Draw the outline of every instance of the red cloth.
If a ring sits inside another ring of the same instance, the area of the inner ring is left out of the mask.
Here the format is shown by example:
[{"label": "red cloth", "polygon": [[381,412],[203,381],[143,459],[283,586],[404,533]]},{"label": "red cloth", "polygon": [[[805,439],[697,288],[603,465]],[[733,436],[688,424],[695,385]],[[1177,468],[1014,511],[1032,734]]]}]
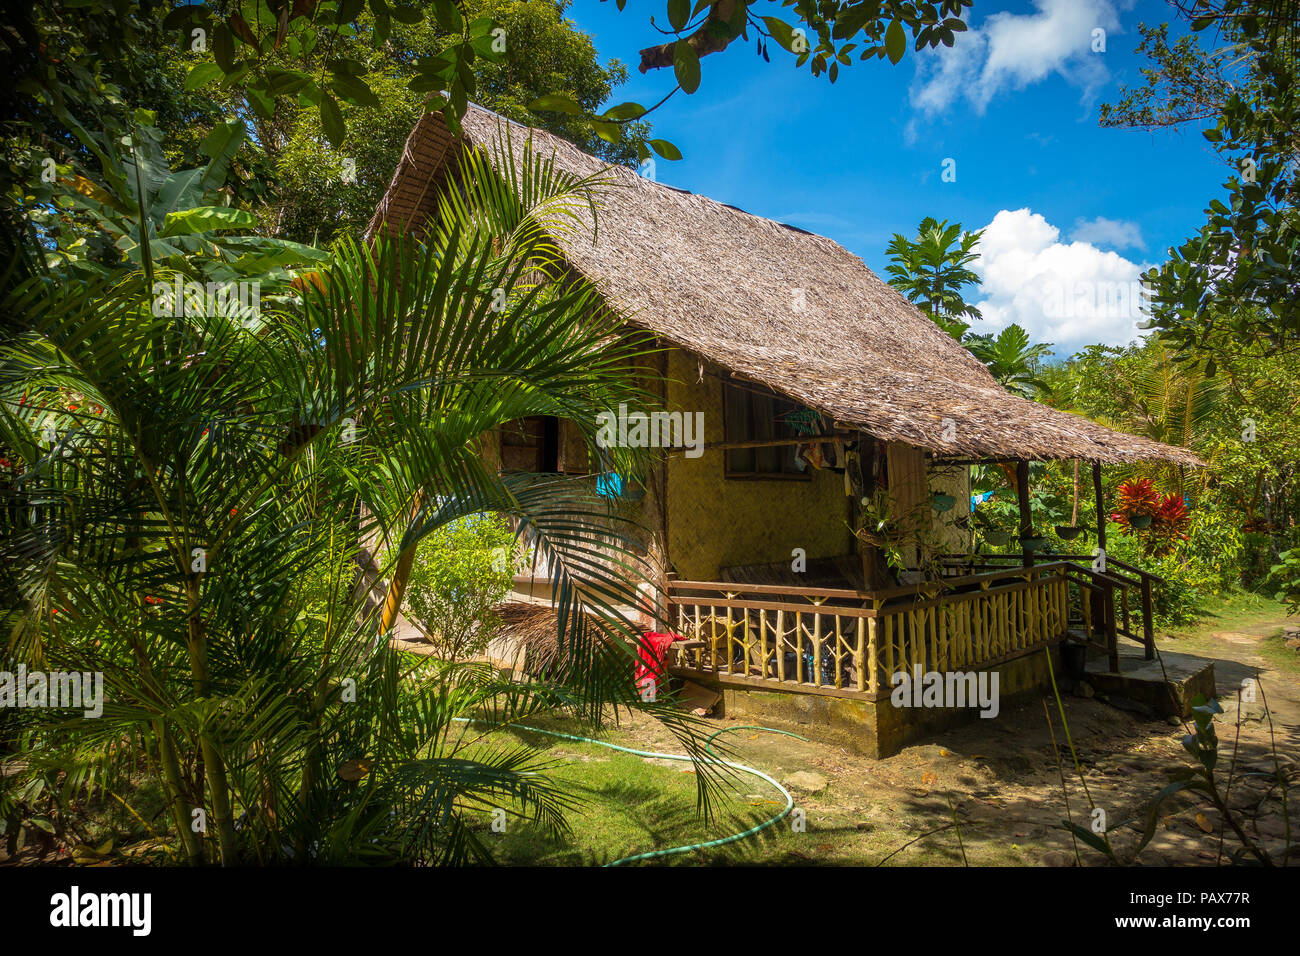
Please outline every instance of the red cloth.
[{"label": "red cloth", "polygon": [[646,632],[639,646],[640,663],[636,664],[635,681],[638,686],[642,685],[648,677],[657,683],[663,676],[666,657],[668,649],[676,641],[685,639],[679,635],[670,633]]}]

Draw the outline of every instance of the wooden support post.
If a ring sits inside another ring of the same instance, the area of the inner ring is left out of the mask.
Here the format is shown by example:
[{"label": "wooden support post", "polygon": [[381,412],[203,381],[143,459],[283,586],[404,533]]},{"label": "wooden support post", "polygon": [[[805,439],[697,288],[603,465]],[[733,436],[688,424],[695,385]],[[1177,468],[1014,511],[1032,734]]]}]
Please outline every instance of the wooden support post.
[{"label": "wooden support post", "polygon": [[1025,547],[1024,539],[1033,536],[1032,517],[1030,508],[1029,487],[1029,462],[1024,459],[1017,459],[1017,489],[1019,516],[1019,535],[1022,552],[1022,561],[1025,568],[1033,565],[1033,557],[1030,551]]},{"label": "wooden support post", "polygon": [[1153,614],[1151,580],[1145,573],[1141,578],[1141,603],[1143,623],[1144,656],[1145,660],[1153,660],[1155,656],[1155,647],[1152,615]]},{"label": "wooden support post", "polygon": [[1092,468],[1092,473],[1097,514],[1097,538],[1099,548],[1104,551],[1106,544],[1106,519],[1102,489],[1101,468],[1100,463],[1093,463]]},{"label": "wooden support post", "polygon": [[[1093,463],[1092,472],[1097,518],[1097,536],[1099,552],[1104,555],[1106,548],[1106,519],[1101,480],[1101,467],[1099,463]],[[1094,614],[1093,619],[1102,621],[1103,628],[1110,615],[1100,606],[1103,595],[1094,593],[1092,597]],[[1103,562],[1102,571],[1105,567]]]}]

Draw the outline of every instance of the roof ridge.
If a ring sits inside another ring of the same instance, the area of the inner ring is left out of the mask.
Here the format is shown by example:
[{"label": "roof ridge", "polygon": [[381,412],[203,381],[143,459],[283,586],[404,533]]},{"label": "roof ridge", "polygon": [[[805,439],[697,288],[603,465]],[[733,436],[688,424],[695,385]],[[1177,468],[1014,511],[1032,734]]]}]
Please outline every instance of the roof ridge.
[{"label": "roof ridge", "polygon": [[531,134],[536,133],[555,141],[556,145],[572,150],[592,160],[606,164],[607,168],[620,172],[626,172],[642,183],[690,196],[708,203],[790,231],[832,244],[847,254],[862,261],[860,257],[832,238],[803,228],[752,212],[730,203],[726,203],[707,195],[642,176],[621,165],[610,163],[556,134],[536,126],[519,122],[472,101],[469,108],[496,118]]}]

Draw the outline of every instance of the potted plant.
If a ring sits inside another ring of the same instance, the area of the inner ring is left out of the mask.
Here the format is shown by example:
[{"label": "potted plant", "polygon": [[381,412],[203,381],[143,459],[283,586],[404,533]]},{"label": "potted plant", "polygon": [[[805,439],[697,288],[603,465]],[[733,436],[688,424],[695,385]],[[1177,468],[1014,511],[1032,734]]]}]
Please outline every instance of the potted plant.
[{"label": "potted plant", "polygon": [[932,507],[937,512],[946,512],[951,510],[955,505],[956,499],[954,496],[937,492],[932,493]]},{"label": "potted plant", "polygon": [[1072,540],[1076,538],[1081,534],[1086,535],[1085,529],[1074,525],[1057,525],[1054,529],[1058,537],[1063,540]]},{"label": "potted plant", "polygon": [[1071,639],[1067,639],[1060,644],[1063,670],[1071,678],[1077,680],[1081,679],[1085,676],[1087,643]]}]

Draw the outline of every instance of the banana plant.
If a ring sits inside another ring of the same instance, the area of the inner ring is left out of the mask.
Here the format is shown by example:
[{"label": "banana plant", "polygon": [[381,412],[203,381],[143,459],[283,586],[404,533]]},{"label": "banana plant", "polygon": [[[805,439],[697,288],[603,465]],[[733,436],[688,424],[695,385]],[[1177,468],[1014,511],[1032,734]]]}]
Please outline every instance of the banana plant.
[{"label": "banana plant", "polygon": [[56,167],[56,183],[30,196],[32,217],[57,244],[47,257],[49,265],[70,267],[88,274],[107,272],[118,260],[141,269],[146,245],[154,265],[208,281],[226,282],[253,277],[271,287],[293,280],[296,267],[326,260],[326,254],[307,245],[256,235],[258,220],[252,212],[230,206],[223,191],[233,160],[248,134],[241,119],[217,123],[199,148],[210,161],[202,167],[172,172],[168,165],[151,111],[138,110],[132,132],[117,141],[76,127],[73,132],[101,166],[93,176],[70,166]]}]

